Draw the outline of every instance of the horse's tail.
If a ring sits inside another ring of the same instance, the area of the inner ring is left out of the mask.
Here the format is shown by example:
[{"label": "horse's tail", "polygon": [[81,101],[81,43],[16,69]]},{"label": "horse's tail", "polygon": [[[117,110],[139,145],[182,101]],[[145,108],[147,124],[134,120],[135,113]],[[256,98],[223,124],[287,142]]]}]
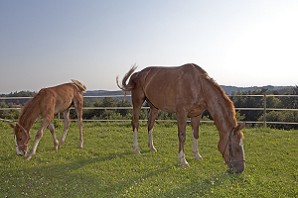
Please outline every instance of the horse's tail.
[{"label": "horse's tail", "polygon": [[126,84],[126,82],[131,75],[132,75],[135,70],[136,70],[137,66],[134,64],[130,69],[125,75],[122,80],[122,85],[119,85],[118,79],[118,75],[116,78],[117,86],[124,91],[131,91],[134,87],[134,85],[131,80]]},{"label": "horse's tail", "polygon": [[71,79],[72,83],[82,92],[85,92],[87,89],[85,85],[80,82],[81,81]]}]

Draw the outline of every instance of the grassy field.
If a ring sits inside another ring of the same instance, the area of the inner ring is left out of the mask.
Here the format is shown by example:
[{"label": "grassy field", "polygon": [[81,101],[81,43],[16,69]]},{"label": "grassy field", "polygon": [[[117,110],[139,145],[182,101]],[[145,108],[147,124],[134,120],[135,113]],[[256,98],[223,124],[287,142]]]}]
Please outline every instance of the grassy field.
[{"label": "grassy field", "polygon": [[[146,125],[142,124],[140,131],[139,139],[142,155],[136,155],[132,153],[133,135],[129,123],[84,123],[85,141],[84,149],[78,149],[78,126],[73,122],[65,143],[58,152],[54,151],[50,134],[48,130],[41,141],[36,154],[29,162],[16,155],[12,131],[8,124],[0,122],[1,137],[0,142],[0,197],[147,197],[298,197],[298,131],[285,131],[270,129],[260,129],[254,128],[245,130],[245,137],[244,146],[246,154],[246,168],[242,174],[234,175],[226,173],[226,167],[220,154],[217,149],[218,133],[214,126],[210,124],[201,125],[200,152],[204,159],[200,161],[194,161],[191,149],[191,130],[188,125],[186,152],[186,158],[191,166],[187,168],[179,167],[177,158],[178,146],[177,130],[175,124],[156,124],[154,134],[154,140],[158,153],[150,153],[147,144],[147,136]],[[35,125],[31,133],[31,145],[37,129]],[[57,134],[61,137],[62,123],[58,123]]]}]

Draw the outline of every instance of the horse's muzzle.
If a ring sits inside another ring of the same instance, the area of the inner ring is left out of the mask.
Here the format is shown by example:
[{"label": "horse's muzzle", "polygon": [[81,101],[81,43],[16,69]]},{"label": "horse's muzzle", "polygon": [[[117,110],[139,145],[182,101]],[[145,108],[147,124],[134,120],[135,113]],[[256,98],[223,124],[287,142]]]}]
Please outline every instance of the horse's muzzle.
[{"label": "horse's muzzle", "polygon": [[243,172],[245,167],[244,162],[244,160],[240,160],[242,161],[235,161],[230,163],[228,167],[229,167],[227,171],[228,173],[233,174],[235,173],[238,174]]}]

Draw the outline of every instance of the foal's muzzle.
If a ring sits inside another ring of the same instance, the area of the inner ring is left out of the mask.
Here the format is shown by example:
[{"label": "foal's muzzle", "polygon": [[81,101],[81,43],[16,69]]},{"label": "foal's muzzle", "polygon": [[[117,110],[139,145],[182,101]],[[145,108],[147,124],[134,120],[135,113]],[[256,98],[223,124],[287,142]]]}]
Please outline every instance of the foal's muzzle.
[{"label": "foal's muzzle", "polygon": [[27,149],[27,147],[23,149],[20,149],[17,145],[16,147],[16,151],[17,155],[22,156],[26,156],[27,154],[28,147]]}]

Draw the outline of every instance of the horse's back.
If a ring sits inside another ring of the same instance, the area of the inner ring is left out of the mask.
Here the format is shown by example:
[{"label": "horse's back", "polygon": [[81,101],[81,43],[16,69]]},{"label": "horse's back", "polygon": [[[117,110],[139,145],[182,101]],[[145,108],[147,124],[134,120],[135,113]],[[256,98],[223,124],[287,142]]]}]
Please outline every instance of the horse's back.
[{"label": "horse's back", "polygon": [[148,67],[144,69],[137,73],[133,79],[134,83],[138,85],[136,89],[132,92],[143,92],[147,99],[157,108],[170,112],[176,112],[177,106],[183,103],[192,103],[194,99],[198,96],[201,87],[199,78],[207,73],[203,69],[198,66],[194,64],[185,64],[185,65],[173,67],[160,67],[156,66]]}]

